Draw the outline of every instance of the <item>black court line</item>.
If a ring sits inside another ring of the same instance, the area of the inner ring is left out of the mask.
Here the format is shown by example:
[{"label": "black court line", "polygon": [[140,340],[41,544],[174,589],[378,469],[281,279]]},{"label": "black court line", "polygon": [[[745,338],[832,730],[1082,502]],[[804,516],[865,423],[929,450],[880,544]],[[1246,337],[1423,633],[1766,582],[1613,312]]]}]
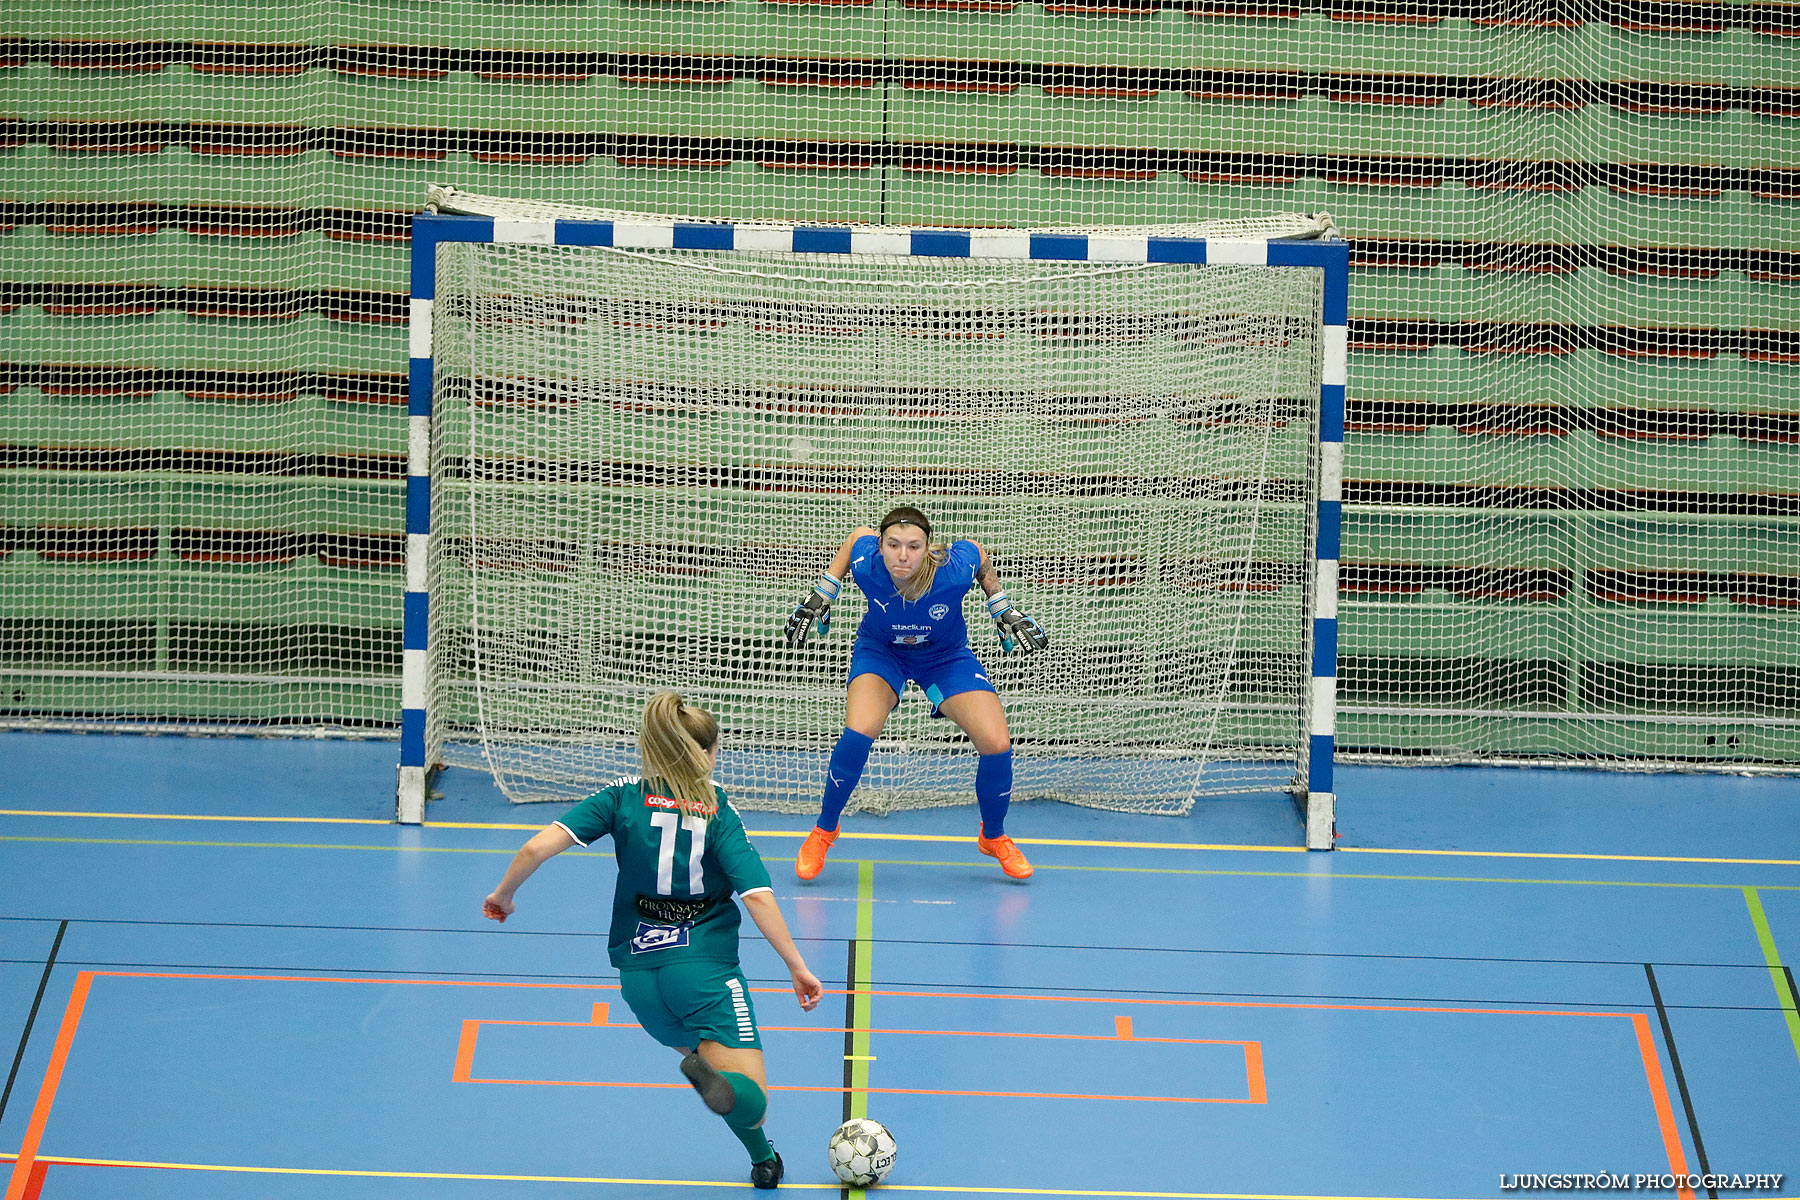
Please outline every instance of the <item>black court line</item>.
[{"label": "black court line", "polygon": [[[1583,999],[1509,999],[1484,996],[1382,995],[1335,993],[1232,992],[1110,987],[1063,984],[1041,985],[980,985],[961,980],[887,980],[883,991],[929,993],[979,992],[984,995],[1030,999],[1041,994],[1059,997],[1074,995],[1095,999],[1171,998],[1222,1003],[1344,1004],[1359,1005],[1436,1005],[1530,1009],[1552,1008],[1639,1011],[1642,1003]],[[280,964],[266,965],[60,960],[58,965],[102,971],[134,971],[248,977],[298,973],[401,982],[417,979],[481,982],[564,982],[576,986],[615,987],[617,977],[586,974],[483,972]],[[1784,1012],[1783,1004],[1766,1005],[1667,1005],[1668,1011],[1733,1012]],[[853,963],[846,969],[846,1004],[853,1005],[858,986]],[[778,989],[789,981],[785,976],[747,977],[750,982]],[[846,1030],[854,1027],[854,1013],[847,1009]],[[855,1050],[847,1044],[847,1056]]]},{"label": "black court line", "polygon": [[[1347,961],[1432,962],[1491,964],[1598,966],[1629,967],[1635,971],[1641,967],[1641,960],[1438,954],[1413,954],[1386,952],[1335,952],[1268,950],[1233,948],[1173,947],[1162,945],[1090,944],[979,940],[880,938],[877,945],[902,946],[1116,952],[1150,954]],[[1767,961],[1750,962],[1661,962],[1666,967],[1725,968],[1768,971]]]},{"label": "black court line", "polygon": [[[1641,968],[1642,960],[1520,956],[1298,951],[1144,945],[941,939],[875,938],[876,945],[1064,951],[1345,961],[1597,966]],[[500,929],[477,927],[401,926],[299,922],[182,921],[117,918],[74,918],[62,922],[67,925],[213,929],[258,929],[304,931],[442,934],[501,937],[604,939],[610,935],[604,930],[558,930]],[[1768,962],[1666,961],[1655,964],[1663,967],[1768,970]],[[835,937],[808,937],[795,934],[795,942],[829,944],[842,940]],[[53,918],[0,916],[0,921],[46,923]]]},{"label": "black court line", "polygon": [[[1668,1014],[1660,993],[1652,964],[1646,962],[1643,967],[1662,1031],[1664,1040],[1698,1160],[1701,1174],[1710,1178],[1711,1171],[1691,1097],[1685,1078]],[[1717,1190],[1709,1183],[1707,1189],[1708,1200],[1718,1200]]]},{"label": "black court line", "polygon": [[[1225,1002],[1302,1002],[1401,1005],[1491,1006],[1526,1009],[1561,1007],[1601,1010],[1642,1011],[1641,1001],[1605,1001],[1586,999],[1511,999],[1482,996],[1432,996],[1311,993],[1197,991],[1185,989],[1154,989],[1103,987],[1087,985],[999,985],[888,979],[883,982],[883,991],[928,993],[980,991],[984,995],[1029,999],[1040,993],[1055,997],[1077,996],[1081,998],[1116,999],[1173,997]],[[1670,1011],[1731,1012],[1785,1012],[1783,1004],[1764,1005],[1669,1005]]]},{"label": "black court line", "polygon": [[[568,937],[605,940],[609,935],[606,930],[557,930],[501,929],[478,926],[451,927],[316,923],[312,922],[254,922],[232,921],[162,920],[120,918],[74,918],[65,923],[77,925],[213,929],[262,929],[307,931],[441,934],[465,934],[500,937]],[[45,923],[49,918],[0,916],[0,922],[9,921]],[[822,941],[838,939],[816,939]]]},{"label": "black court line", "polygon": [[43,972],[20,1038],[17,1050],[3,1090],[0,1094],[0,1118],[3,1118],[20,1069],[24,1055],[52,973],[57,963],[58,953],[69,924],[68,920],[63,920],[59,926],[44,966]]},{"label": "black court line", "polygon": [[[843,1064],[843,1097],[841,1122],[848,1122],[853,1117],[853,1070],[855,1050],[855,1019],[856,997],[859,986],[857,967],[858,953],[858,940],[852,937],[848,942],[848,955],[845,976],[846,981]],[[839,1189],[840,1200],[848,1200],[850,1190],[847,1186]]]},{"label": "black court line", "polygon": [[[470,971],[326,966],[288,963],[263,966],[238,963],[169,963],[71,959],[58,961],[58,965],[102,973],[132,973],[234,977],[261,979],[279,975],[305,975],[309,977],[340,977],[353,980],[406,982],[419,980],[467,983],[472,986],[487,983],[562,983],[577,987],[583,986],[617,988],[618,974],[599,976],[588,973]],[[792,983],[787,975],[765,977],[745,975],[753,984],[783,985]]]},{"label": "black court line", "polygon": [[845,978],[846,982],[843,1063],[843,1081],[844,1089],[842,1121],[848,1121],[852,1116],[853,1057],[855,1053],[854,1039],[855,1033],[855,1002],[858,985],[857,972],[857,939],[849,939]]}]

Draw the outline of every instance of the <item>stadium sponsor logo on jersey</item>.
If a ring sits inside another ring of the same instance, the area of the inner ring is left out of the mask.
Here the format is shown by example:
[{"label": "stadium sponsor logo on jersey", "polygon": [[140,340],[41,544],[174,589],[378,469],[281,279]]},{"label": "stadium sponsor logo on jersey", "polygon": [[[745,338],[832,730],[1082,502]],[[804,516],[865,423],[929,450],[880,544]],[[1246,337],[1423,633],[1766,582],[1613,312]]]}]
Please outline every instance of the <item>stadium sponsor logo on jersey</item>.
[{"label": "stadium sponsor logo on jersey", "polygon": [[950,609],[948,605],[944,604],[935,604],[928,611],[929,616],[934,620],[941,620],[949,615]]},{"label": "stadium sponsor logo on jersey", "polygon": [[692,923],[686,922],[673,926],[652,924],[640,920],[635,934],[630,942],[630,953],[636,954],[687,946]]}]

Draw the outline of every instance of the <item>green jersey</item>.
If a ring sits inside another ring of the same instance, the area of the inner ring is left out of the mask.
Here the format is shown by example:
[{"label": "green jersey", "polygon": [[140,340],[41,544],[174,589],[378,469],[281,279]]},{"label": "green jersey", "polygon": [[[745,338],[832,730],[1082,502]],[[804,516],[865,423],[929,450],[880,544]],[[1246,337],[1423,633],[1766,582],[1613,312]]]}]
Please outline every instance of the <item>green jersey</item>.
[{"label": "green jersey", "polygon": [[613,836],[618,870],[609,939],[609,960],[620,970],[663,966],[686,961],[737,962],[740,913],[732,895],[772,890],[768,871],[747,838],[741,818],[715,783],[718,809],[709,819],[683,813],[678,801],[657,794],[646,780],[621,779],[587,798],[556,822],[583,847],[605,835]]}]

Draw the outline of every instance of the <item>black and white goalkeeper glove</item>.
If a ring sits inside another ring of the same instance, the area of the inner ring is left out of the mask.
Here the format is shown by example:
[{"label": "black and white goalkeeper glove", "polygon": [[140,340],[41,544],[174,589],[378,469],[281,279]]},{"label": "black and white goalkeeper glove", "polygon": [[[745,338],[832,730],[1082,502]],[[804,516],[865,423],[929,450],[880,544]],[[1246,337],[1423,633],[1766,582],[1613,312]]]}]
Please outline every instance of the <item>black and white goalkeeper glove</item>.
[{"label": "black and white goalkeeper glove", "polygon": [[1004,591],[993,594],[987,601],[988,612],[995,622],[1004,653],[1012,653],[1016,643],[1028,653],[1046,648],[1049,641],[1047,633],[1036,620],[1014,607],[1009,597]]},{"label": "black and white goalkeeper glove", "polygon": [[827,573],[822,573],[814,585],[813,591],[796,608],[786,622],[786,640],[789,647],[798,648],[805,644],[809,632],[816,620],[818,636],[828,635],[830,620],[829,608],[839,595],[841,585],[839,581]]}]

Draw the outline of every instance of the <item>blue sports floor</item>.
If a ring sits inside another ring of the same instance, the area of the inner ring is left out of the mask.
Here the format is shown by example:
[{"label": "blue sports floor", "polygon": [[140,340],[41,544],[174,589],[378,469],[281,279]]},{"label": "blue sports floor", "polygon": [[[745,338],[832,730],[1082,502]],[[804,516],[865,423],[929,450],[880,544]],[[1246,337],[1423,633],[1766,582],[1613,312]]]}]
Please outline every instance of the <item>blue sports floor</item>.
[{"label": "blue sports floor", "polygon": [[[823,1146],[847,1112],[874,1116],[897,1134],[899,1163],[881,1192],[950,1196],[1490,1198],[1567,1189],[1525,1176],[1623,1175],[1611,1188],[1680,1196],[1800,1194],[1800,1030],[1791,965],[1800,962],[1800,780],[1341,767],[1340,851],[1308,854],[1284,798],[1202,803],[1191,818],[1139,818],[1027,803],[1007,823],[1039,870],[1021,886],[973,851],[974,807],[852,820],[820,879],[798,885],[789,866],[808,820],[746,814],[794,933],[829,993],[813,1015],[799,1012],[777,959],[752,931],[744,944],[773,1084],[767,1131],[788,1161],[788,1192],[836,1194]],[[451,771],[423,829],[390,825],[394,746],[378,743],[13,734],[0,735],[0,1041],[0,1171],[5,1200],[624,1197],[661,1200],[747,1191],[744,1152],[629,1016],[603,952],[613,866],[607,850],[563,854],[530,880],[504,928],[481,919],[480,904],[523,839],[561,810],[507,806],[481,776]],[[1786,1175],[1779,1188],[1731,1189],[1730,1175]]]}]

